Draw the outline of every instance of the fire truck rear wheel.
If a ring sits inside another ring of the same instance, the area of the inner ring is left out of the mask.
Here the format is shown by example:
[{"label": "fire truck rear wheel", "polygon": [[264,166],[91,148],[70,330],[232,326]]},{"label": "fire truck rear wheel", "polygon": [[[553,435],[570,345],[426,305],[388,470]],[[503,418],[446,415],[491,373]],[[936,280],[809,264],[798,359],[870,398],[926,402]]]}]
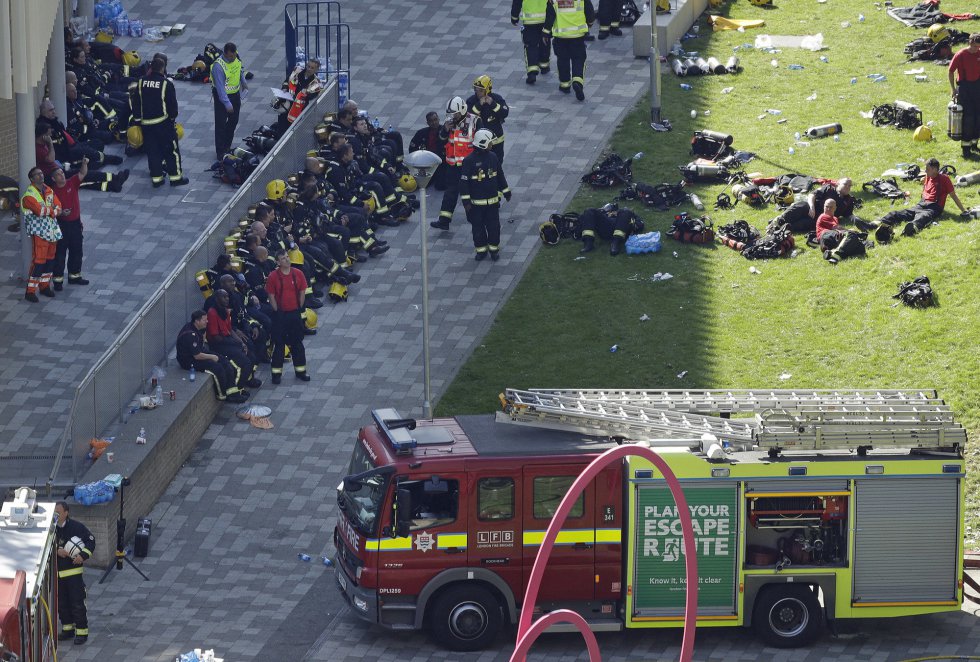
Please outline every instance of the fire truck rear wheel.
[{"label": "fire truck rear wheel", "polygon": [[492,592],[480,586],[464,586],[460,585],[449,588],[437,598],[432,608],[430,624],[432,637],[437,643],[458,651],[473,651],[482,649],[491,644],[496,637],[503,623],[503,612],[500,604]]},{"label": "fire truck rear wheel", "polygon": [[753,618],[753,626],[757,634],[769,645],[781,648],[793,648],[807,645],[816,637],[820,629],[822,618],[821,608],[816,594],[809,586],[788,584],[769,586],[763,590],[756,601]]}]

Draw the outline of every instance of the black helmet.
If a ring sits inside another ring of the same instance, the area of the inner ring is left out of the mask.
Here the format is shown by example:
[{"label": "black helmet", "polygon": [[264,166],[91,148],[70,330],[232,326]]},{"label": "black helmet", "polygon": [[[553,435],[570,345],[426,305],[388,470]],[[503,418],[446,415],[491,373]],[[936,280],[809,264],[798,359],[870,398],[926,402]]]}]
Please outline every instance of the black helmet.
[{"label": "black helmet", "polygon": [[602,212],[608,214],[618,212],[619,208],[617,202],[611,202],[604,205],[601,209]]}]

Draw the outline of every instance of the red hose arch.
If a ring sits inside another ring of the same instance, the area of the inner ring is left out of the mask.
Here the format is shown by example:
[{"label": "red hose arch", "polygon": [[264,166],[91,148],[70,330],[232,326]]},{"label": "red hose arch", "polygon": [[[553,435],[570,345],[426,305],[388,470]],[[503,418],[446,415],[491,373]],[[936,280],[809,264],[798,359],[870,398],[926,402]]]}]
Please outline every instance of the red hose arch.
[{"label": "red hose arch", "polygon": [[685,622],[679,662],[690,662],[693,655],[697,609],[697,564],[694,534],[690,512],[679,482],[667,463],[656,453],[647,447],[635,445],[622,445],[607,451],[592,461],[571,485],[550,523],[536,558],[528,584],[518,625],[517,640],[509,662],[526,662],[526,656],[537,637],[549,626],[558,622],[569,622],[583,634],[592,662],[601,662],[601,657],[597,640],[584,619],[578,614],[569,610],[559,610],[545,615],[532,625],[531,618],[545,569],[558,534],[577,498],[593,478],[605,467],[627,456],[634,455],[647,459],[662,473],[677,507],[682,527],[686,574]]}]

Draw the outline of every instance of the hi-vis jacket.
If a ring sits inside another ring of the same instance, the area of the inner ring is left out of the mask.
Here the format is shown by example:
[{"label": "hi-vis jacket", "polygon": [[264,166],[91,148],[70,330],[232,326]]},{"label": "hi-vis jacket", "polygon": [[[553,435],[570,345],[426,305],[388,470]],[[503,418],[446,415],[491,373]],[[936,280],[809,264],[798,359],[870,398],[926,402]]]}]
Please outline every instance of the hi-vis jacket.
[{"label": "hi-vis jacket", "polygon": [[445,127],[440,128],[440,138],[447,140],[445,151],[445,163],[451,166],[461,166],[465,158],[473,151],[472,142],[476,129],[478,118],[471,114],[467,113],[459,124],[451,131],[447,132]]}]

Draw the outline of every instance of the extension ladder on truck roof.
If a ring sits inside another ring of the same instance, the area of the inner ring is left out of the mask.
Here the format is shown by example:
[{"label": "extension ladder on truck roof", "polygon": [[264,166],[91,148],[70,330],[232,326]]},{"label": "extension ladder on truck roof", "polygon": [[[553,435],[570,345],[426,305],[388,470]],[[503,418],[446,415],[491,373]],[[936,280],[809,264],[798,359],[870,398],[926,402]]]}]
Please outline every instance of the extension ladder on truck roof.
[{"label": "extension ladder on truck roof", "polygon": [[[672,391],[528,390],[507,389],[501,396],[503,411],[496,414],[499,421],[613,436],[698,440],[706,433],[746,450],[754,445],[776,454],[782,449],[819,450],[888,447],[943,449],[961,449],[966,443],[965,429],[955,421],[950,408],[931,390],[882,391]],[[755,417],[731,419],[699,412],[752,413]]]}]

